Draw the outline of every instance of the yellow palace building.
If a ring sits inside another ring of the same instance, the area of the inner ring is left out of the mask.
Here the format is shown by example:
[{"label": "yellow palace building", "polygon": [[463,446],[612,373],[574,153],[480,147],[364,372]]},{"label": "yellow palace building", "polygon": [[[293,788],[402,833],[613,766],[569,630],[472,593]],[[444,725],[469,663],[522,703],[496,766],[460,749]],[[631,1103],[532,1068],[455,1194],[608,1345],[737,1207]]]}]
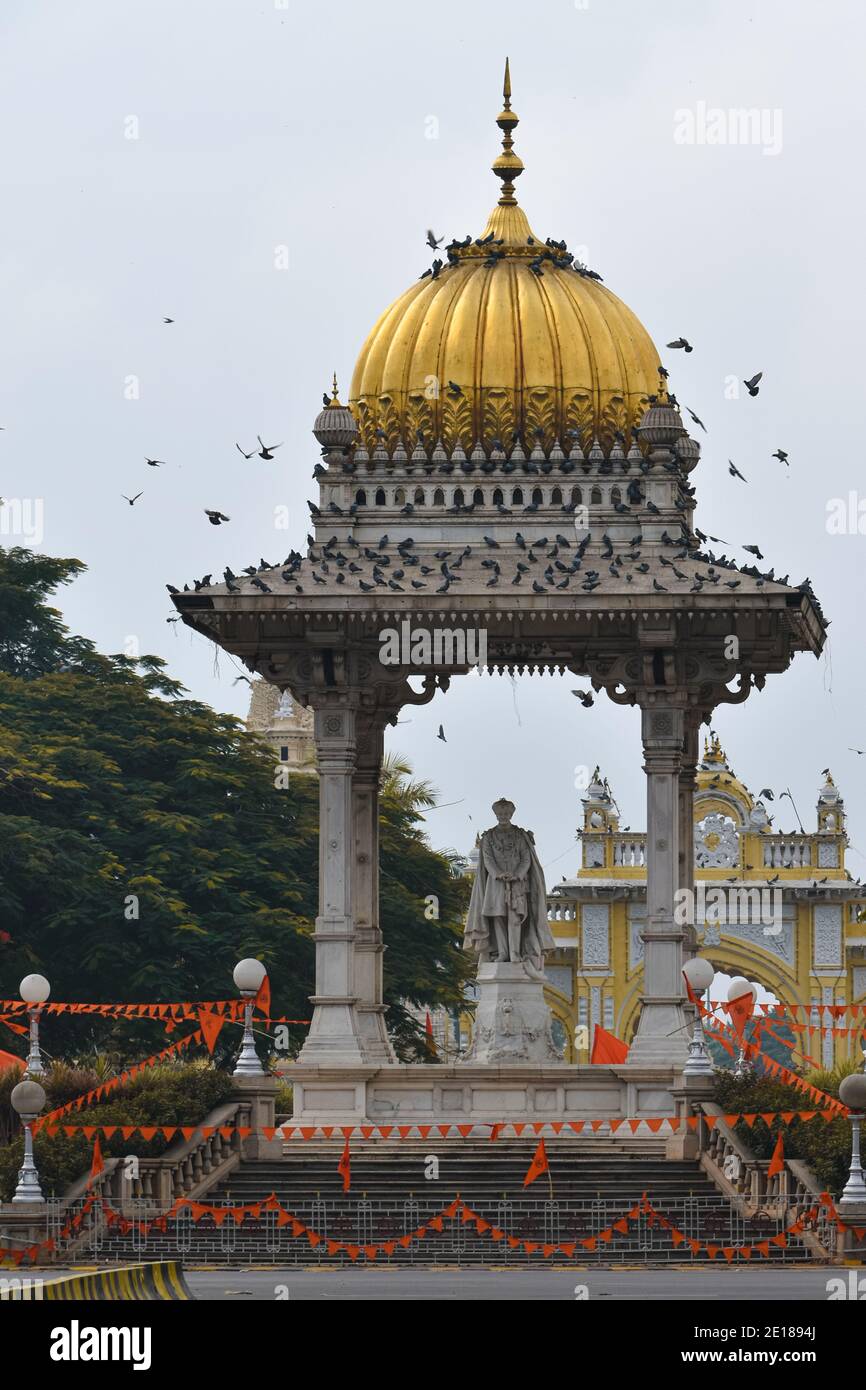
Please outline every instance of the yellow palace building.
[{"label": "yellow palace building", "polygon": [[[866,1000],[866,920],[866,890],[846,869],[845,807],[829,771],[818,795],[815,830],[777,833],[766,805],[735,775],[715,734],[707,740],[698,770],[694,807],[694,950],[709,958],[719,971],[753,979],[784,1003],[804,1006],[813,1027],[852,1026],[853,1017],[833,1017],[826,1008]],[[555,1030],[566,1060],[586,1061],[595,1023],[629,1042],[637,1024],[642,987],[646,885],[646,835],[622,827],[610,786],[597,769],[582,801],[583,823],[578,833],[581,861],[576,875],[549,890],[549,914],[557,948],[547,963],[548,1001],[559,1024]],[[860,1050],[856,1035],[827,1036],[810,1050],[826,1067]]]}]

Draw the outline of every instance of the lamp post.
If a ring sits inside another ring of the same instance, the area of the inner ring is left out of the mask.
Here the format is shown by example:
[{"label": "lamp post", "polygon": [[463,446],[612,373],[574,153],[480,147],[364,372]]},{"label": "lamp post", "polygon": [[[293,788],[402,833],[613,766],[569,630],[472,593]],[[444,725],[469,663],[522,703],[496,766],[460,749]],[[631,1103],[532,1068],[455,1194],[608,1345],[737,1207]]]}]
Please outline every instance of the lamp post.
[{"label": "lamp post", "polygon": [[31,1080],[23,1080],[14,1087],[11,1093],[10,1102],[22,1121],[24,1132],[24,1153],[22,1166],[18,1173],[18,1182],[12,1199],[13,1203],[43,1203],[45,1199],[42,1193],[33,1155],[32,1123],[44,1107],[46,1095],[41,1085]]},{"label": "lamp post", "polygon": [[841,1083],[839,1091],[840,1099],[849,1108],[852,1131],[852,1150],[849,1176],[840,1200],[845,1203],[866,1204],[866,1182],[861,1162],[860,1143],[861,1122],[866,1111],[866,1072],[857,1072],[845,1077]]},{"label": "lamp post", "polygon": [[[732,978],[729,986],[727,999],[729,1003],[751,992],[753,1003],[752,1008],[754,1012],[754,1004],[757,998],[757,987],[742,976]],[[734,1073],[738,1079],[742,1079],[752,1074],[752,1066],[747,1057],[744,1041],[740,1046]]]},{"label": "lamp post", "polygon": [[[706,1050],[702,1019],[700,1008],[696,1008],[694,1028],[689,1047],[689,1055],[683,1069],[685,1075],[713,1075],[712,1061]],[[698,956],[690,959],[683,965],[683,974],[693,995],[698,999],[710,988],[715,974],[715,969],[711,962],[702,957]]]},{"label": "lamp post", "polygon": [[50,985],[47,979],[39,974],[30,974],[22,980],[19,987],[20,996],[28,1005],[30,1028],[30,1042],[25,1074],[30,1077],[45,1075],[45,1069],[42,1062],[39,1044],[39,1022],[42,1004],[46,1002],[50,994]]},{"label": "lamp post", "polygon": [[241,1047],[233,1076],[265,1076],[255,1048],[252,1026],[253,1001],[267,973],[261,962],[253,958],[245,958],[236,965],[233,972],[234,983],[244,999],[244,1028]]}]

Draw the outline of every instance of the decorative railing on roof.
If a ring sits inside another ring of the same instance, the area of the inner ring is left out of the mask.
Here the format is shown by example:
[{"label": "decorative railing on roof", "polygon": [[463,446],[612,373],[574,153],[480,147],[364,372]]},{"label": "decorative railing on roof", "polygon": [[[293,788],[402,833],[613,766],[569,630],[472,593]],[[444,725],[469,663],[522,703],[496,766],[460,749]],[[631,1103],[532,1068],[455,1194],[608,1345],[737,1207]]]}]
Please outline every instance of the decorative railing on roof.
[{"label": "decorative railing on roof", "polygon": [[[807,870],[843,867],[842,851],[845,841],[844,833],[831,834],[817,832],[813,834],[769,833],[760,836],[761,866],[771,871],[801,868]],[[581,832],[582,869],[646,869],[646,834],[638,832]],[[738,837],[757,833],[746,828],[737,832]]]}]

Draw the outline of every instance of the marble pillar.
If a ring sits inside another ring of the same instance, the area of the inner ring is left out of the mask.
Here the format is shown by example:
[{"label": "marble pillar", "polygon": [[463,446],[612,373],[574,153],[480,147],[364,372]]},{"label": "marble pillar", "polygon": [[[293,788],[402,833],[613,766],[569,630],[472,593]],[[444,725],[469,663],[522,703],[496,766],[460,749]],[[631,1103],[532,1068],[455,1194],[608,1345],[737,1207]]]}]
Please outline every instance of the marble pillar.
[{"label": "marble pillar", "polygon": [[347,705],[336,708],[327,705],[315,711],[315,733],[320,801],[319,848],[319,910],[315,927],[316,981],[311,1026],[298,1058],[303,1064],[390,1064],[396,1060],[386,1029],[383,993],[383,944],[379,921],[379,778],[383,761],[383,720]]},{"label": "marble pillar", "polygon": [[655,702],[642,708],[642,736],[647,789],[647,908],[644,934],[644,980],[641,1012],[637,1032],[629,1050],[629,1063],[660,1065],[685,1062],[688,1052],[688,1035],[683,1007],[684,989],[682,975],[684,930],[674,921],[674,901],[683,868],[679,850],[681,835],[680,775],[684,743],[686,713],[669,702]]},{"label": "marble pillar", "polygon": [[364,1047],[357,1007],[355,956],[355,857],[353,852],[354,794],[354,775],[356,763],[356,710],[345,707],[337,709],[326,706],[315,711],[315,733],[320,799],[319,850],[319,911],[315,923],[316,981],[311,1024],[298,1060],[305,1063],[364,1063]]},{"label": "marble pillar", "polygon": [[391,1063],[397,1061],[386,1030],[383,985],[383,964],[384,948],[379,921],[379,792],[384,740],[382,722],[376,722],[358,736],[356,763],[353,781],[352,819],[354,864],[355,986],[357,1019],[366,1061]]},{"label": "marble pillar", "polygon": [[[679,870],[678,886],[694,894],[695,880],[694,839],[694,800],[699,752],[699,735],[701,716],[699,712],[688,710],[684,713],[683,744],[679,778],[679,837],[678,848]],[[690,913],[690,922],[684,933],[684,959],[691,958],[697,951],[697,931],[702,929],[702,924],[694,923]]]}]

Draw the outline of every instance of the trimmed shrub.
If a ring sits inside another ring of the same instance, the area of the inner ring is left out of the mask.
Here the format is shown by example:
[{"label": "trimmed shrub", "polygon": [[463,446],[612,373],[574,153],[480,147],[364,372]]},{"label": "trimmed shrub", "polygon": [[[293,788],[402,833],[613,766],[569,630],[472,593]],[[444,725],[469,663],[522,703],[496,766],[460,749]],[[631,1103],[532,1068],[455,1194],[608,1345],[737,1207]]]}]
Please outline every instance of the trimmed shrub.
[{"label": "trimmed shrub", "polygon": [[[203,1062],[160,1066],[137,1075],[113,1097],[82,1112],[72,1111],[65,1119],[69,1124],[169,1126],[199,1124],[215,1107],[237,1096],[231,1077]],[[89,1169],[93,1145],[83,1134],[50,1136],[39,1132],[34,1141],[35,1159],[45,1195],[61,1196],[67,1187]],[[160,1156],[170,1144],[161,1134],[148,1141],[137,1135],[129,1139],[116,1134],[109,1139],[99,1136],[103,1155],[118,1157],[133,1154],[143,1157]],[[92,1074],[63,1067],[58,1077],[58,1091],[65,1096],[59,1101],[51,1091],[53,1068],[44,1086],[50,1098],[47,1108],[66,1103],[98,1084]],[[14,1191],[23,1154],[23,1137],[18,1130],[11,1143],[0,1149],[0,1200],[9,1201]],[[67,1093],[74,1085],[73,1076],[86,1078],[79,1088]]]}]

